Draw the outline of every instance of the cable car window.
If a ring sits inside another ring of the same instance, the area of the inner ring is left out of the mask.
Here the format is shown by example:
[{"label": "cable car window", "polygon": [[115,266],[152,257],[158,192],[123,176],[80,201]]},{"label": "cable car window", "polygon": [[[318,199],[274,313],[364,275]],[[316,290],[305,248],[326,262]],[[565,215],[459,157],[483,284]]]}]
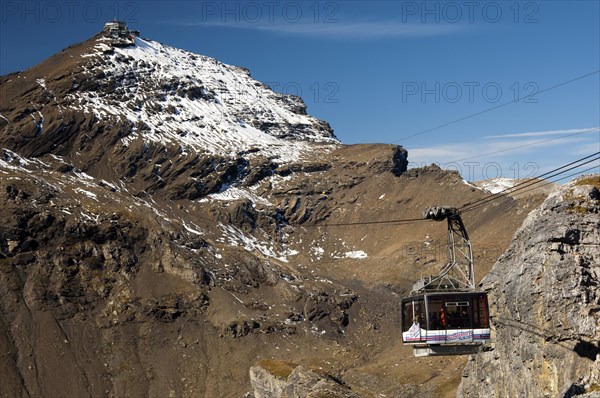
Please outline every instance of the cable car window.
[{"label": "cable car window", "polygon": [[446,330],[446,320],[445,313],[443,309],[443,302],[442,298],[428,298],[428,325],[427,330]]},{"label": "cable car window", "polygon": [[[412,321],[415,323],[421,323],[424,327],[426,323],[425,310],[425,303],[424,299],[420,299],[418,302],[418,313],[415,314],[415,319]],[[417,306],[414,307],[417,308]]]},{"label": "cable car window", "polygon": [[471,328],[471,323],[470,306],[468,301],[446,302],[445,305],[447,320],[447,328],[452,329]]},{"label": "cable car window", "polygon": [[414,303],[410,301],[408,302],[404,302],[403,304],[402,317],[402,331],[404,332],[408,331],[410,327],[412,324],[412,317],[413,319],[412,310],[412,303]]},{"label": "cable car window", "polygon": [[408,331],[413,324],[414,323],[420,323],[424,328],[425,315],[425,304],[423,299],[416,299],[411,301],[407,301],[403,303],[402,314],[402,331]]},{"label": "cable car window", "polygon": [[474,323],[473,328],[489,328],[489,324],[487,300],[485,295],[482,295],[473,300],[475,306],[474,317]]}]

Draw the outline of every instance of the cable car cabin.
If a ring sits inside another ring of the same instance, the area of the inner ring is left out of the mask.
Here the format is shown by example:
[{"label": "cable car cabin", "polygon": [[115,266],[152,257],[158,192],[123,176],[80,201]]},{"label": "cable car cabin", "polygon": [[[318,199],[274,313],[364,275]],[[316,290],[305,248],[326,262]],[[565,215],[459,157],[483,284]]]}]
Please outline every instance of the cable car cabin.
[{"label": "cable car cabin", "polygon": [[402,299],[402,337],[403,343],[413,345],[413,356],[450,355],[472,354],[478,352],[479,346],[490,339],[489,314],[487,296],[485,292],[422,292],[410,297]]}]

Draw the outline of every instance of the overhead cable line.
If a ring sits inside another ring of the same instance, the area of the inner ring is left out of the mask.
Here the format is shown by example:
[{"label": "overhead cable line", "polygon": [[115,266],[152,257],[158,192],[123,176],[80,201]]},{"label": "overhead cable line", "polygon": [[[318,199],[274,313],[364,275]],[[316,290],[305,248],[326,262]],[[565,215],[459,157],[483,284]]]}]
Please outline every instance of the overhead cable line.
[{"label": "overhead cable line", "polygon": [[402,138],[391,142],[393,144],[421,135],[443,128],[480,115],[506,106],[519,101],[557,88],[591,76],[600,72],[600,70],[594,71],[555,85],[536,92],[495,106],[451,121],[425,130]]},{"label": "overhead cable line", "polygon": [[[594,161],[600,160],[600,157],[597,157],[588,161],[575,166],[569,168],[557,173],[549,176],[545,179],[541,179],[535,178],[521,184],[517,186],[514,186],[518,189],[511,190],[509,189],[505,191],[501,192],[475,202],[467,206],[464,206],[459,210],[464,211],[470,210],[472,209],[488,203],[501,197],[505,197],[510,196],[516,192],[520,191],[526,188],[543,183],[551,178],[558,176],[565,173],[569,171],[590,163]],[[535,187],[531,189],[538,188]]]},{"label": "overhead cable line", "polygon": [[306,226],[307,227],[330,227],[328,226],[337,227],[344,226],[365,225],[388,224],[406,224],[427,221],[432,221],[427,219],[421,218],[412,218],[410,219],[394,219],[390,220],[370,221],[355,222],[339,223],[315,224],[316,225]]},{"label": "overhead cable line", "polygon": [[[585,157],[581,158],[562,166],[549,171],[540,175],[531,178],[530,180],[522,182],[509,189],[511,193],[516,190],[522,185],[529,184],[533,181],[535,181],[544,177],[549,177],[547,178],[553,177],[549,175],[567,167],[571,166],[577,163],[595,156],[599,155],[600,151],[595,153],[594,153]],[[467,203],[461,207],[465,207],[487,199],[488,198],[479,199],[474,202]]]},{"label": "overhead cable line", "polygon": [[[542,174],[527,181],[516,185],[507,192],[503,192],[481,199],[466,204],[458,209],[462,212],[467,212],[495,200],[507,197],[516,192],[528,188],[530,188],[520,193],[527,192],[579,174],[585,172],[597,169],[598,165],[557,179],[553,181],[548,181],[548,179],[553,178],[592,162],[600,160],[600,152],[595,153],[587,156]],[[342,223],[329,223],[304,226],[305,228],[330,227],[337,227],[361,225],[403,224],[408,224],[420,222],[429,222],[433,220],[422,218],[407,218],[405,219],[398,219],[371,221],[348,222]],[[540,178],[547,177],[544,179]]]},{"label": "overhead cable line", "polygon": [[[596,169],[597,171],[599,166],[594,166],[589,168],[588,168],[556,179],[551,181],[545,180],[539,180],[541,181],[545,181],[539,186],[531,187],[524,191],[520,193],[523,193],[528,192],[533,190],[538,189],[544,186],[556,183],[558,181],[559,181],[579,175],[582,173]],[[465,210],[462,210],[462,212],[468,212],[474,210],[474,209],[479,206],[475,206]]]},{"label": "overhead cable line", "polygon": [[[464,211],[468,208],[481,205],[497,199],[501,196],[507,196],[531,186],[544,182],[541,178],[549,179],[592,162],[600,159],[600,151],[577,160],[545,173],[516,185],[513,187],[497,194],[465,204],[458,210]],[[597,157],[580,164],[576,164],[595,156]]]}]

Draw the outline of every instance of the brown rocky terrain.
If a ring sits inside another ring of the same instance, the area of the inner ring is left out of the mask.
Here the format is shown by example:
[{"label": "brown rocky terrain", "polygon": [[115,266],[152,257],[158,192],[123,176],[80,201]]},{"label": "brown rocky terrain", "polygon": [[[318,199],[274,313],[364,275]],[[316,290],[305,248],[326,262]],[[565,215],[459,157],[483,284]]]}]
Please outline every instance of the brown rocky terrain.
[{"label": "brown rocky terrain", "polygon": [[[0,232],[0,395],[57,397],[108,396],[148,396],[239,397],[252,390],[250,369],[261,361],[288,361],[300,367],[295,377],[324,380],[329,387],[366,397],[454,396],[466,357],[413,358],[410,347],[401,346],[399,323],[399,300],[421,274],[434,273],[446,256],[446,225],[430,221],[369,224],[363,222],[420,218],[423,210],[432,205],[460,206],[490,194],[464,182],[459,175],[432,167],[407,170],[407,151],[394,145],[341,145],[326,124],[308,116],[299,98],[275,94],[249,77],[248,71],[147,41],[135,48],[97,51],[104,45],[100,34],[86,42],[70,47],[32,69],[0,78],[0,216],[3,221]],[[540,194],[519,198],[503,197],[462,216],[473,240],[477,276],[486,275],[528,213],[545,198]],[[168,75],[169,57],[198,66],[203,86],[194,75],[176,85]],[[268,107],[242,96],[222,95],[232,80],[269,102]],[[247,131],[262,141],[229,139]],[[143,65],[135,52],[152,48]],[[130,110],[145,122],[132,122]]]}]

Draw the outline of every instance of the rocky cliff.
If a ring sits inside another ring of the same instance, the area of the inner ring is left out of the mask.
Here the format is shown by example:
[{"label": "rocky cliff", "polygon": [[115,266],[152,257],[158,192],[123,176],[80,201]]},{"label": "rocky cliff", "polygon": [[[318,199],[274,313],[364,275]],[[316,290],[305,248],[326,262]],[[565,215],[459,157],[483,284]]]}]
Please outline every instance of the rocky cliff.
[{"label": "rocky cliff", "polygon": [[547,397],[600,396],[600,232],[600,176],[594,175],[580,178],[566,185],[547,199],[540,208],[530,213],[523,225],[515,235],[511,244],[481,283],[488,292],[493,326],[492,342],[486,350],[469,359],[458,393],[458,397]]},{"label": "rocky cliff", "polygon": [[268,360],[263,360],[250,369],[250,380],[254,391],[248,395],[254,398],[315,398],[319,397],[340,398],[360,398],[361,396],[346,386],[340,381],[326,374],[319,368],[311,368],[289,362]]}]

